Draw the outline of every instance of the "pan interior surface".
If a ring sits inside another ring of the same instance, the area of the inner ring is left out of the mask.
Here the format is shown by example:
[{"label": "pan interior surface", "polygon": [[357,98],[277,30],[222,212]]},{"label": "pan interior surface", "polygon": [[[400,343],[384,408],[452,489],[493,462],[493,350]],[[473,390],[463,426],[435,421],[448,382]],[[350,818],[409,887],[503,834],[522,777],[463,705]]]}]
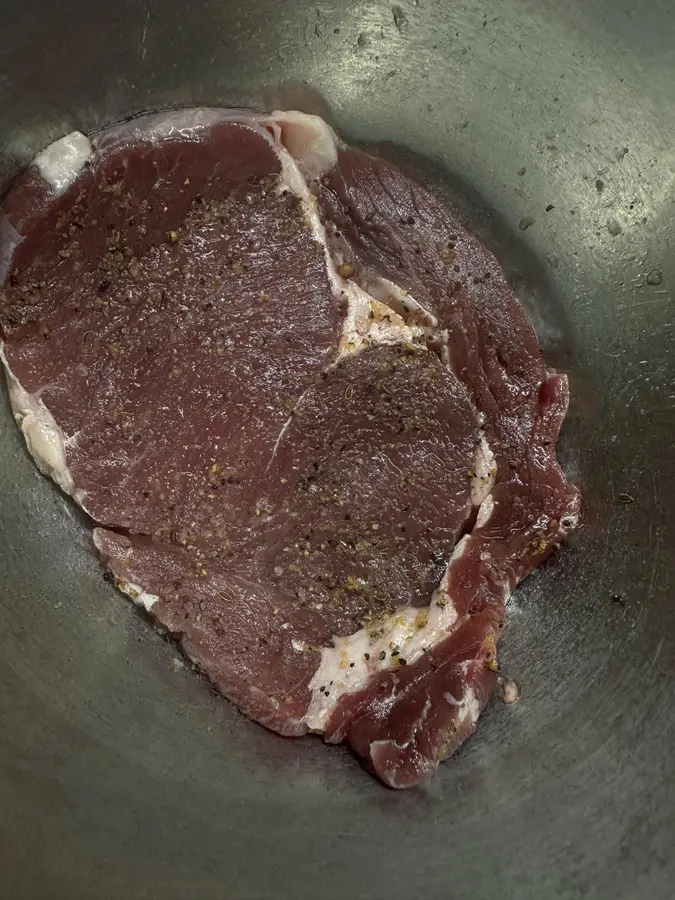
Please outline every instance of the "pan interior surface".
[{"label": "pan interior surface", "polygon": [[422,896],[426,898],[671,898],[675,812],[667,789],[675,774],[673,549],[675,545],[675,356],[672,351],[675,322],[675,6],[668,2],[505,0],[498,4],[444,0],[272,2],[122,0],[115,4],[0,0],[0,184],[4,184],[46,144],[72,130],[90,131],[150,108],[192,104],[299,108],[326,116],[344,136],[388,157],[447,198],[498,257],[534,323],[549,363],[570,375],[572,402],[559,450],[567,473],[584,491],[584,524],[559,554],[517,589],[501,649],[502,670],[523,684],[522,699],[511,708],[495,701],[482,716],[475,736],[422,788],[394,794],[368,777],[348,752],[313,740],[285,741],[246,721],[187,668],[175,650],[102,576],[85,520],[69,501],[35,471],[11,415],[5,390],[0,399],[0,898],[63,900],[271,898]]}]

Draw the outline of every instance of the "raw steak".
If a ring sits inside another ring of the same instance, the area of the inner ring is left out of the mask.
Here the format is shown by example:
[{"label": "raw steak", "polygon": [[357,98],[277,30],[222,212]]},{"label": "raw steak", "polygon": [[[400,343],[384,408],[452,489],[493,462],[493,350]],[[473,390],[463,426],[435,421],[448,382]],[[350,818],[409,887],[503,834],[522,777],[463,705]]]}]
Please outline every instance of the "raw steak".
[{"label": "raw steak", "polygon": [[576,524],[580,497],[558,468],[554,449],[568,401],[567,380],[547,370],[533,331],[495,260],[429,193],[386,162],[342,145],[323,120],[297,113],[190,110],[137,119],[88,138],[75,132],[45,150],[5,195],[0,230],[0,324],[12,406],[36,463],[92,517],[96,548],[120,587],[180,639],[183,649],[227,696],[254,719],[287,736],[319,731],[329,741],[347,740],[381,779],[395,788],[419,783],[470,734],[497,681],[496,649],[510,592]]}]

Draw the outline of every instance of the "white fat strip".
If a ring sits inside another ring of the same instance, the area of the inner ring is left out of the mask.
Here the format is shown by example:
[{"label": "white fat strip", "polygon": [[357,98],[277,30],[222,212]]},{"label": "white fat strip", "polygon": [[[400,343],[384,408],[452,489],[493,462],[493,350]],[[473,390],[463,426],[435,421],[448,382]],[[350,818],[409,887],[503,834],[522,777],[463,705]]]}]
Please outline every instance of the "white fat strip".
[{"label": "white fat strip", "polygon": [[154,605],[159,599],[158,595],[151,594],[143,590],[141,586],[131,582],[123,582],[117,581],[116,586],[120,591],[132,599],[135,604],[150,611]]},{"label": "white fat strip", "polygon": [[14,252],[23,239],[13,226],[5,214],[0,210],[0,286],[2,286],[8,276],[11,265]]},{"label": "white fat strip", "polygon": [[[327,274],[334,295],[348,300],[339,349],[339,358],[357,353],[367,344],[386,345],[412,342],[424,331],[419,326],[408,327],[402,317],[374,297],[349,278],[339,274],[343,263],[333,258],[329,249],[326,231],[319,214],[317,199],[311,191],[301,168],[305,168],[316,176],[322,174],[322,167],[332,160],[331,166],[335,164],[337,148],[335,135],[324,122],[322,130],[310,130],[314,142],[310,145],[306,136],[299,140],[295,136],[294,128],[304,128],[304,118],[317,119],[301,113],[276,113],[268,120],[275,136],[274,146],[281,163],[282,169],[277,190],[281,193],[288,190],[301,201],[306,221],[315,239],[323,248]],[[299,162],[288,148],[286,143],[297,152],[306,154]]]},{"label": "white fat strip", "polygon": [[224,122],[235,122],[256,124],[262,119],[261,114],[242,109],[223,109],[207,107],[189,107],[187,108],[169,110],[151,115],[143,115],[126,121],[93,137],[94,146],[97,147],[101,141],[105,143],[108,138],[130,137],[143,138],[157,143],[170,138],[197,136],[204,130]]},{"label": "white fat strip", "polygon": [[73,494],[74,483],[66,462],[64,434],[41,399],[25,390],[10,368],[2,345],[0,345],[0,357],[5,368],[11,406],[18,425],[24,436],[27,447],[39,470],[53,479],[60,488],[68,494]]},{"label": "white fat strip", "polygon": [[465,536],[456,546],[438,588],[433,593],[429,607],[402,606],[386,617],[382,618],[346,637],[334,637],[332,647],[322,649],[320,663],[310,683],[312,697],[305,720],[311,731],[322,731],[342,695],[363,689],[374,676],[381,672],[400,665],[400,658],[408,664],[416,662],[424,652],[446,637],[458,620],[457,610],[448,592],[450,571],[466,551],[471,536]]},{"label": "white fat strip", "polygon": [[[408,327],[396,308],[418,313],[427,327],[437,328],[439,321],[410,294],[394,282],[382,276],[371,276],[365,289],[339,273],[342,265],[350,265],[350,260],[330,252],[325,228],[319,217],[317,199],[310,190],[308,181],[316,181],[336,165],[341,142],[329,125],[320,117],[295,111],[274,111],[268,121],[276,139],[275,147],[282,163],[282,172],[279,189],[288,189],[301,200],[307,221],[315,238],[323,246],[329,278],[333,292],[348,299],[348,307],[340,348],[342,356],[358,351],[364,343],[382,345],[410,342],[427,334],[422,326]],[[375,322],[370,315],[372,311],[375,316]]]},{"label": "white fat strip", "polygon": [[93,148],[88,138],[80,132],[74,131],[51,144],[34,158],[33,163],[43,180],[48,183],[56,195],[60,196],[70,187],[93,154]]},{"label": "white fat strip", "polygon": [[483,432],[481,432],[473,472],[471,486],[471,502],[474,507],[480,507],[492,491],[497,471],[496,459]]},{"label": "white fat strip", "polygon": [[480,702],[473,688],[468,687],[465,692],[463,697],[460,702],[461,710],[458,725],[463,724],[469,720],[472,726],[476,724],[480,714]]},{"label": "white fat strip", "polygon": [[382,303],[394,308],[398,307],[407,308],[409,312],[416,312],[428,327],[438,328],[438,319],[421,304],[407,291],[383,276],[373,276],[368,279],[367,286],[369,294],[374,298]]},{"label": "white fat strip", "polygon": [[483,528],[487,523],[491,517],[494,507],[494,501],[492,495],[488,494],[479,507],[476,519],[475,526],[478,529]]},{"label": "white fat strip", "polygon": [[464,724],[468,721],[474,727],[480,715],[480,703],[473,687],[467,686],[462,696],[458,698],[446,691],[443,695],[446,702],[451,706],[458,708],[459,712],[455,724],[458,727]]},{"label": "white fat strip", "polygon": [[[160,598],[156,595],[145,591],[142,586],[132,582],[126,582],[116,578],[115,583],[117,588],[123,593],[133,600],[136,605],[150,611]],[[104,555],[100,538],[95,530],[93,537],[94,544],[99,552]]]},{"label": "white fat strip", "polygon": [[306,177],[316,180],[336,166],[338,149],[341,145],[337,136],[330,126],[320,117],[296,111],[285,111],[275,110],[269,119],[279,142],[300,165]]}]

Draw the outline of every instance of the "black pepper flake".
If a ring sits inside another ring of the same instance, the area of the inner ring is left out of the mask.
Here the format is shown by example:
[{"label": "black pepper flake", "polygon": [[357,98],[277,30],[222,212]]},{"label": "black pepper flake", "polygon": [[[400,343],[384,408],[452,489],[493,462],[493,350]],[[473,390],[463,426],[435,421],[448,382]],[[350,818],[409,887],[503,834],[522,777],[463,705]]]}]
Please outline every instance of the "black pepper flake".
[{"label": "black pepper flake", "polygon": [[384,660],[386,657],[386,653],[384,650],[380,652],[379,658],[380,660]]},{"label": "black pepper flake", "polygon": [[395,650],[392,650],[391,656],[394,657],[398,656],[400,651],[397,649],[393,649]]},{"label": "black pepper flake", "polygon": [[350,663],[350,668],[353,668],[355,665],[355,663],[353,662]]},{"label": "black pepper flake", "polygon": [[401,657],[399,657],[399,661],[398,659],[399,664],[404,666],[405,665],[407,664],[407,660],[405,658]]},{"label": "black pepper flake", "polygon": [[369,660],[370,658],[370,654],[368,653],[364,653],[364,658],[365,660]]}]

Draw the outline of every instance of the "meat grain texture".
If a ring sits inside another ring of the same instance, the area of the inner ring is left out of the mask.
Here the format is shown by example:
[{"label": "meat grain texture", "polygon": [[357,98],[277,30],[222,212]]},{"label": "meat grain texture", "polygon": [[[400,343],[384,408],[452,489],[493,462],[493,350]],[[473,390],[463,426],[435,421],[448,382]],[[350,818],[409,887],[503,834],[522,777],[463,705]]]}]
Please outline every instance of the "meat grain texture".
[{"label": "meat grain texture", "polygon": [[567,379],[547,369],[533,330],[494,258],[434,197],[387,162],[343,145],[322,120],[296,113],[189,110],[141,118],[88,138],[73,134],[44,151],[4,196],[0,233],[0,321],[11,402],[31,452],[40,467],[90,515],[100,557],[119,585],[178,638],[184,651],[244,713],[283,735],[319,732],[330,742],[347,741],[386,785],[405,788],[423,780],[470,735],[497,682],[496,649],[510,592],[576,526],[580,496],[558,467],[554,448],[568,403]]}]

